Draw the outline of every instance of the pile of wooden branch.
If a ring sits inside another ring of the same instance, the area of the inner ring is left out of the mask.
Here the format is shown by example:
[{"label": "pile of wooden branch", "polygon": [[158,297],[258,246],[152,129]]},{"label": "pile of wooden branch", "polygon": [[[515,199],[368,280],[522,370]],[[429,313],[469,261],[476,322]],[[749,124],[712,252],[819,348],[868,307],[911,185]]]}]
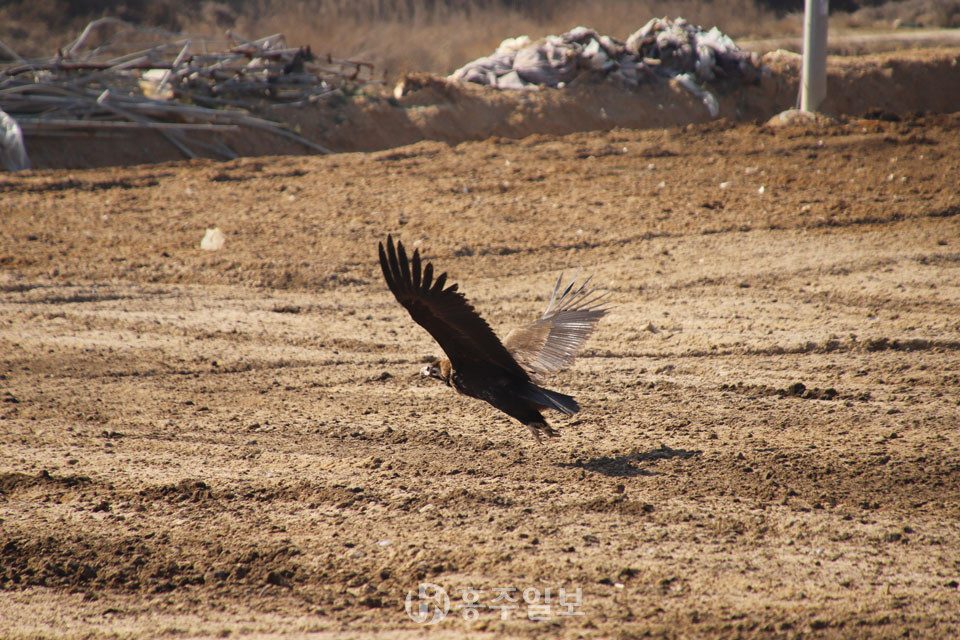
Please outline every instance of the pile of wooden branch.
[{"label": "pile of wooden branch", "polygon": [[[26,135],[63,135],[72,131],[118,131],[142,129],[158,130],[187,157],[197,157],[194,147],[202,147],[231,159],[237,155],[221,143],[202,142],[185,135],[191,131],[220,131],[251,127],[290,138],[313,150],[329,154],[326,149],[288,130],[280,123],[250,115],[265,104],[305,104],[323,99],[333,93],[377,83],[372,64],[314,55],[309,47],[289,48],[280,34],[250,41],[230,33],[226,42],[138,27],[115,18],[103,18],[89,23],[80,36],[49,59],[25,60],[0,41],[0,54],[14,61],[0,66],[0,110],[13,118]],[[97,35],[98,45],[89,44]]]}]

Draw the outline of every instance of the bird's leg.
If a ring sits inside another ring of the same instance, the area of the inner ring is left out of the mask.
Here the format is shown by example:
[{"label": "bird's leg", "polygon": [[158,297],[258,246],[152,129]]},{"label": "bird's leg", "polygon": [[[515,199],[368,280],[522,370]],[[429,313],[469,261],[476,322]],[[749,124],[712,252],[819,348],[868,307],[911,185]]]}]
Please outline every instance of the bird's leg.
[{"label": "bird's leg", "polygon": [[529,430],[536,440],[538,445],[542,445],[542,439],[541,441],[539,426],[532,423],[525,424]]},{"label": "bird's leg", "polygon": [[533,435],[539,444],[542,444],[541,433],[545,434],[549,437],[559,437],[560,433],[554,429],[545,421],[537,422],[526,423],[526,425]]}]

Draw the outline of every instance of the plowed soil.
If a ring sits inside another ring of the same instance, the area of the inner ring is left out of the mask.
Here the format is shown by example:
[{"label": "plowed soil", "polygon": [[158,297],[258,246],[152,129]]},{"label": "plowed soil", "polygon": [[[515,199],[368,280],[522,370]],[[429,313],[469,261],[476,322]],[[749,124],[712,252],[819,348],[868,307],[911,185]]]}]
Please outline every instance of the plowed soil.
[{"label": "plowed soil", "polygon": [[[719,123],[649,131],[623,130],[445,144],[434,141],[377,153],[190,162],[74,171],[37,171],[0,177],[0,629],[2,637],[257,637],[306,634],[456,637],[958,637],[960,623],[960,116],[926,116],[798,128]],[[610,290],[612,307],[572,368],[548,379],[548,387],[576,396],[583,410],[572,418],[547,415],[563,436],[538,446],[521,424],[416,373],[439,349],[389,295],[376,264],[376,245],[389,232],[420,249],[464,291],[500,334],[542,312],[558,271],[582,268]],[[444,587],[452,608],[444,620],[425,600],[426,627],[406,615],[405,597],[417,615],[419,583]],[[205,229],[217,225],[227,240],[218,252],[198,248]],[[462,608],[469,588],[479,609]]]}]

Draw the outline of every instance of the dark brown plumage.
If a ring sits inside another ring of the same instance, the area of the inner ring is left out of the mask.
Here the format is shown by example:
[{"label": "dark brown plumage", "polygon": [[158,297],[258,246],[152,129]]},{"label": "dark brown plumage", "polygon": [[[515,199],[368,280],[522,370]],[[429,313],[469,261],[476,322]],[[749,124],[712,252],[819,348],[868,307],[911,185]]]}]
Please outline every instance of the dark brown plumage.
[{"label": "dark brown plumage", "polygon": [[379,243],[379,260],[388,287],[414,320],[431,334],[447,355],[448,360],[437,361],[421,370],[423,374],[440,379],[461,393],[485,401],[524,424],[539,442],[541,433],[554,437],[560,435],[544,421],[540,411],[549,408],[571,415],[580,409],[573,397],[540,387],[534,375],[559,369],[568,364],[606,310],[595,305],[601,296],[586,288],[589,279],[576,290],[572,282],[557,298],[561,288],[559,279],[547,311],[535,322],[511,333],[505,345],[453,284],[446,288],[446,272],[435,278],[432,263],[422,264],[418,249],[409,260],[404,245],[388,236],[386,245]]}]

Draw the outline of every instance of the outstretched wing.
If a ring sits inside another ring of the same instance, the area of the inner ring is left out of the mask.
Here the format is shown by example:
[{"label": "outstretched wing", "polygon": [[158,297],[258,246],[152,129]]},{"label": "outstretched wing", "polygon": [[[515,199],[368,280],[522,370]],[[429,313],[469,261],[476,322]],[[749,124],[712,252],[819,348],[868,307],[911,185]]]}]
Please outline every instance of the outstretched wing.
[{"label": "outstretched wing", "polygon": [[544,314],[535,322],[511,331],[503,342],[505,346],[519,363],[534,376],[560,370],[568,366],[576,356],[577,352],[593,331],[598,320],[607,312],[607,308],[600,304],[606,294],[589,285],[592,275],[576,288],[576,276],[565,289],[561,288],[563,273],[558,278],[550,301]]},{"label": "outstretched wing", "polygon": [[444,289],[447,277],[446,272],[433,279],[433,264],[422,265],[418,249],[414,251],[412,260],[408,260],[403,243],[398,241],[395,250],[392,237],[388,235],[386,247],[379,242],[379,260],[387,284],[396,298],[408,311],[415,322],[425,328],[439,344],[455,368],[466,362],[484,362],[496,365],[527,380],[529,375],[514,359],[486,322],[475,310],[453,284]]}]

